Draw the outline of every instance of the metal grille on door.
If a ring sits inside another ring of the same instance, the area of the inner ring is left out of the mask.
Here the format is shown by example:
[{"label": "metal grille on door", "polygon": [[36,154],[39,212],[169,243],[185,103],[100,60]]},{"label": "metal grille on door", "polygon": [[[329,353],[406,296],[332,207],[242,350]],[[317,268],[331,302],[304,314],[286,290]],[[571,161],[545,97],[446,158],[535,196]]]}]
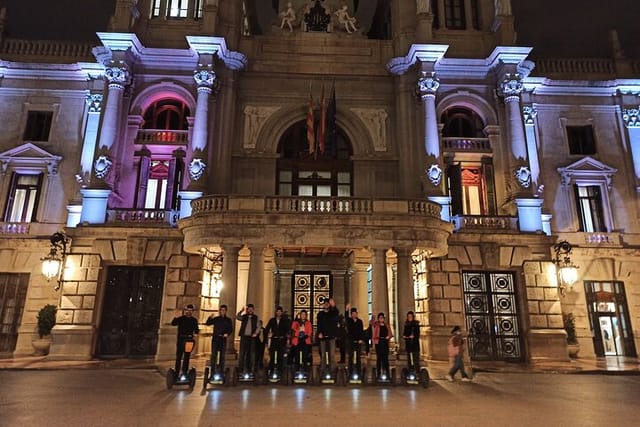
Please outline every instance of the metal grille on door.
[{"label": "metal grille on door", "polygon": [[315,336],[316,323],[315,320],[319,311],[322,310],[322,299],[332,297],[332,289],[331,274],[327,272],[318,273],[308,272],[294,272],[293,279],[293,313],[294,317],[298,315],[302,309],[307,310],[309,318],[312,322]]},{"label": "metal grille on door", "polygon": [[468,339],[469,352],[472,359],[477,360],[522,360],[521,339],[519,330],[514,279],[512,273],[500,273],[466,272],[463,276],[463,283]]}]

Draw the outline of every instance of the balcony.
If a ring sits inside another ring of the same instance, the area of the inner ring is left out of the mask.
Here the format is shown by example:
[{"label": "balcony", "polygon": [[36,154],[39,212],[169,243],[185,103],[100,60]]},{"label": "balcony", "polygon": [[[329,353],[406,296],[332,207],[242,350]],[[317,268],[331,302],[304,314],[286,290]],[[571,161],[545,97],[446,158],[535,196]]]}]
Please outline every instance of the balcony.
[{"label": "balcony", "polygon": [[348,248],[363,247],[375,247],[380,248],[401,247],[428,249],[434,254],[446,254],[447,240],[452,230],[452,225],[440,219],[441,207],[437,204],[423,200],[343,198],[285,197],[273,196],[204,196],[192,202],[192,216],[179,220],[178,225],[185,237],[184,244],[188,251],[197,251],[201,248],[224,244],[243,245],[258,245],[336,247]]},{"label": "balcony", "polygon": [[504,233],[519,232],[518,225],[518,218],[509,216],[464,216],[458,215],[453,217],[454,229],[455,232],[462,232],[466,231],[491,233],[502,232]]},{"label": "balcony", "polygon": [[107,223],[111,225],[134,226],[139,227],[160,226],[175,227],[178,217],[178,211],[170,210],[138,209],[107,209]]},{"label": "balcony", "polygon": [[171,145],[187,145],[188,141],[188,131],[184,130],[168,130],[146,129],[140,129],[137,134],[135,143],[143,145],[152,145],[156,144]]},{"label": "balcony", "polygon": [[0,235],[24,235],[29,234],[30,223],[20,223],[4,222],[0,222]]},{"label": "balcony", "polygon": [[459,138],[447,137],[442,139],[443,151],[467,152],[482,153],[489,153],[492,151],[490,142],[488,138]]}]

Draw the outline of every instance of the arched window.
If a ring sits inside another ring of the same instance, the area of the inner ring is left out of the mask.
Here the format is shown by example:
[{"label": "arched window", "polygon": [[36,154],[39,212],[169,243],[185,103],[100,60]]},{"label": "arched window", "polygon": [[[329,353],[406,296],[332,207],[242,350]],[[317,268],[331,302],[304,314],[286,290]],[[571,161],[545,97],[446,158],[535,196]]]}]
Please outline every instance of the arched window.
[{"label": "arched window", "polygon": [[351,146],[346,136],[337,128],[332,136],[329,130],[324,148],[318,143],[311,151],[307,139],[306,121],[300,121],[289,128],[283,135],[280,141],[278,152],[280,156],[278,163],[276,194],[283,196],[342,197],[351,197],[353,186],[351,157],[352,153]]},{"label": "arched window", "polygon": [[479,138],[484,137],[483,129],[485,128],[482,120],[477,113],[469,109],[462,107],[454,107],[445,111],[441,117],[441,121],[444,125],[442,132],[443,137],[456,137]]},{"label": "arched window", "polygon": [[164,99],[155,102],[148,107],[144,114],[144,129],[171,130],[188,130],[188,125],[187,118],[190,114],[189,108],[182,101],[171,99]]}]

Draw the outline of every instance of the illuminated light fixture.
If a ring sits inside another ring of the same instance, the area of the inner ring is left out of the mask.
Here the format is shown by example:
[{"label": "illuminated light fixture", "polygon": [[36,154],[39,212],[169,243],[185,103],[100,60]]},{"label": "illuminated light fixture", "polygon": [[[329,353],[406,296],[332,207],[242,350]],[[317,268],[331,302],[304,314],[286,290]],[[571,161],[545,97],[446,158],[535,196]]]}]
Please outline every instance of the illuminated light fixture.
[{"label": "illuminated light fixture", "polygon": [[56,283],[55,290],[59,290],[63,279],[63,274],[65,266],[67,253],[67,246],[71,240],[62,232],[55,232],[50,238],[51,245],[49,254],[41,259],[42,263],[42,272],[49,282],[52,279],[57,278]]},{"label": "illuminated light fixture", "polygon": [[563,240],[554,245],[555,257],[554,262],[556,266],[556,270],[558,282],[558,288],[562,296],[564,296],[567,289],[571,289],[576,282],[578,277],[578,267],[572,263],[570,256],[572,249],[572,245],[565,240]]},{"label": "illuminated light fixture", "polygon": [[201,254],[204,260],[203,265],[203,277],[200,282],[202,285],[202,296],[219,297],[223,287],[222,274],[223,252],[215,252],[208,249],[202,249]]}]

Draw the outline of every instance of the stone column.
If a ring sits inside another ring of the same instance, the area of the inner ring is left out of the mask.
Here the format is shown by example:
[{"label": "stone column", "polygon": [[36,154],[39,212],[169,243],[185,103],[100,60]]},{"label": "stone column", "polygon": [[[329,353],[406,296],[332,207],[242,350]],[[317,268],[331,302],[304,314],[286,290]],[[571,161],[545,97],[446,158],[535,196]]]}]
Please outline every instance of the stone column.
[{"label": "stone column", "polygon": [[263,285],[262,300],[259,304],[264,308],[262,309],[263,315],[263,319],[266,325],[266,319],[270,318],[275,312],[275,294],[276,290],[274,273],[275,267],[274,259],[275,251],[271,248],[269,248],[264,251],[263,264]]},{"label": "stone column", "polygon": [[520,75],[516,73],[506,73],[500,85],[500,92],[504,99],[508,133],[510,145],[509,158],[509,163],[512,173],[508,186],[510,195],[517,202],[520,231],[527,232],[537,232],[542,230],[541,206],[542,200],[533,198],[532,191],[532,175],[528,160],[528,154],[520,103],[520,96],[523,90],[523,86]]},{"label": "stone column", "polygon": [[443,194],[441,187],[442,177],[442,161],[440,147],[439,129],[435,103],[437,88],[438,90],[440,84],[434,72],[421,71],[421,76],[418,81],[417,91],[423,103],[424,113],[424,142],[426,158],[426,190],[427,196],[438,196]]},{"label": "stone column", "polygon": [[121,113],[123,94],[125,87],[129,80],[129,72],[125,61],[111,61],[105,70],[105,79],[107,83],[107,97],[103,115],[97,152],[93,166],[92,178],[89,187],[80,191],[83,197],[80,223],[104,223],[106,217],[107,201],[111,191],[110,187],[106,181],[114,161],[113,157],[112,148],[117,139],[118,121]]},{"label": "stone column", "polygon": [[629,139],[629,144],[631,148],[631,153],[633,161],[635,176],[636,192],[640,195],[640,184],[639,186],[640,178],[640,107],[634,107],[630,108],[626,108],[622,110],[622,117],[625,125],[628,131]]},{"label": "stone column", "polygon": [[529,161],[529,165],[531,169],[532,193],[541,193],[543,188],[540,181],[540,170],[541,170],[537,147],[538,145],[536,123],[537,109],[532,105],[523,105],[522,110],[524,121],[527,150]]},{"label": "stone column", "polygon": [[[230,318],[235,319],[235,315],[238,311],[237,302],[238,272],[238,254],[241,246],[232,246],[222,245],[223,255],[223,265],[222,274],[223,286],[220,292],[219,304],[226,304],[228,308],[227,313]],[[234,327],[234,331],[228,339],[227,353],[235,354],[234,343],[234,338],[237,333]],[[232,324],[237,323],[233,319]]]},{"label": "stone column", "polygon": [[256,313],[260,319],[264,319],[266,307],[260,306],[263,304],[264,282],[264,253],[265,247],[260,245],[250,246],[251,253],[250,255],[248,284],[247,295],[247,304],[254,303]]},{"label": "stone column", "polygon": [[349,302],[352,307],[356,307],[366,329],[366,327],[370,319],[368,307],[368,276],[367,271],[371,262],[370,255],[364,250],[354,250],[351,262],[351,267],[353,271],[351,277],[351,292],[352,298]]},{"label": "stone column", "polygon": [[91,176],[92,166],[94,159],[99,127],[100,117],[102,111],[103,97],[104,96],[100,93],[87,95],[86,101],[87,105],[87,119],[84,133],[82,154],[81,157],[81,167],[82,177],[85,181],[89,181]]},{"label": "stone column", "polygon": [[373,317],[375,318],[382,311],[387,317],[389,313],[388,281],[387,278],[387,264],[386,255],[387,249],[381,248],[371,249],[373,277]]},{"label": "stone column", "polygon": [[[398,326],[398,330],[402,333],[404,322],[408,311],[415,311],[415,299],[413,278],[412,271],[411,256],[412,250],[408,248],[397,248],[395,251],[397,255],[397,318],[394,324]],[[400,336],[396,339],[400,346],[400,351],[403,355],[405,348],[405,342]]]}]

